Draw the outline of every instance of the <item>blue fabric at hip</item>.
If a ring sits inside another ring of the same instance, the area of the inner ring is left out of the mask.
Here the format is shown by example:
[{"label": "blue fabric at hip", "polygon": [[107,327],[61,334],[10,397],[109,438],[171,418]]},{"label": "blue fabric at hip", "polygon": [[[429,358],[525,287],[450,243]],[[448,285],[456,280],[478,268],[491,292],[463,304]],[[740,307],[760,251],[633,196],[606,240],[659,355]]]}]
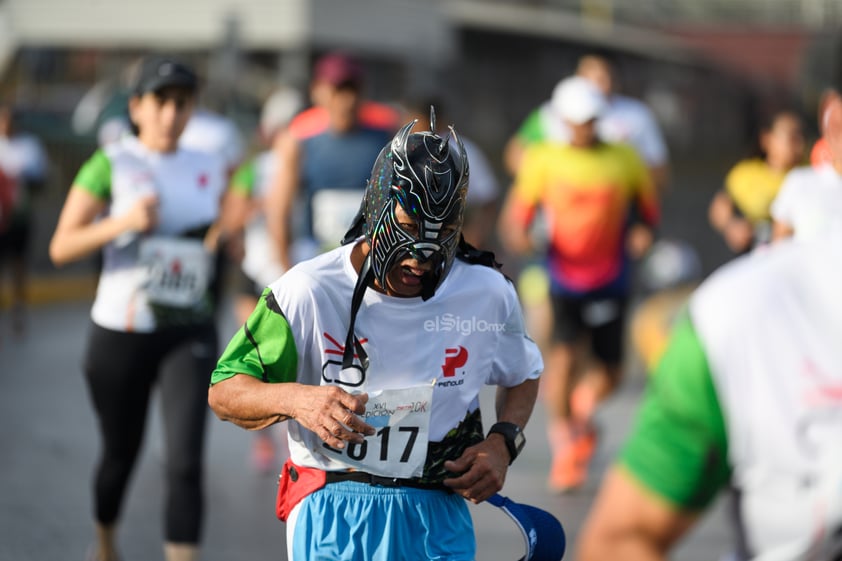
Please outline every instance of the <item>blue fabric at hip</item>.
[{"label": "blue fabric at hip", "polygon": [[297,561],[390,561],[398,559],[406,561],[474,561],[476,546],[471,516],[463,497],[447,492],[401,487],[383,487],[348,481],[330,484],[305,498],[299,505],[299,511],[292,529],[292,558]]}]

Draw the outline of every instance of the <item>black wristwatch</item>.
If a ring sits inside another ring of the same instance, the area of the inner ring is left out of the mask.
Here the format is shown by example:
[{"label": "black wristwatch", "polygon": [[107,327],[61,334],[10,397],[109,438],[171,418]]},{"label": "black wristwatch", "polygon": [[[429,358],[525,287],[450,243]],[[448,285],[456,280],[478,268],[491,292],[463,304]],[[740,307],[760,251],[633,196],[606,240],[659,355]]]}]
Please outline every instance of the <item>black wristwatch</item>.
[{"label": "black wristwatch", "polygon": [[513,463],[525,445],[525,437],[520,427],[514,423],[506,422],[498,422],[491,427],[488,433],[490,435],[495,433],[503,436],[510,455],[510,459],[509,466]]}]

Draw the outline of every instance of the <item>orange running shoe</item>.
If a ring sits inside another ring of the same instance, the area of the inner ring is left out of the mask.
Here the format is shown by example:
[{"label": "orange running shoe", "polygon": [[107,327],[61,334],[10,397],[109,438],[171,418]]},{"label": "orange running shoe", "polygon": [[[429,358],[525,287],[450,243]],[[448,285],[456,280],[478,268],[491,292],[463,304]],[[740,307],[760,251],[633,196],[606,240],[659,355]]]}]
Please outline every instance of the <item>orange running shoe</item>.
[{"label": "orange running shoe", "polygon": [[594,426],[590,422],[572,429],[572,446],[575,451],[575,456],[578,463],[584,465],[586,471],[594,455],[597,447],[597,432]]},{"label": "orange running shoe", "polygon": [[548,486],[551,491],[561,493],[572,492],[586,483],[591,460],[596,450],[597,442],[597,433],[591,424],[582,426],[570,427],[569,439],[566,445],[558,449],[554,454],[548,482]]},{"label": "orange running shoe", "polygon": [[561,493],[571,492],[582,486],[586,482],[587,476],[587,467],[583,469],[581,464],[577,460],[575,447],[571,445],[564,450],[559,452],[554,455],[548,481],[548,487],[552,492]]}]

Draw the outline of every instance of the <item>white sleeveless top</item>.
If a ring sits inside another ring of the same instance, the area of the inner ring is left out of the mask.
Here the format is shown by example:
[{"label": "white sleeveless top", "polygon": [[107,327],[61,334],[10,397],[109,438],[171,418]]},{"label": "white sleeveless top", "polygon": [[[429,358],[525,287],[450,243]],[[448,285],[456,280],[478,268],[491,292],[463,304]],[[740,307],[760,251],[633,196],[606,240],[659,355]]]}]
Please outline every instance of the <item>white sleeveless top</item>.
[{"label": "white sleeveless top", "polygon": [[[92,313],[93,322],[103,327],[121,331],[151,332],[167,323],[181,325],[195,321],[207,321],[210,315],[207,289],[213,275],[213,258],[202,247],[202,234],[218,217],[221,197],[226,185],[224,163],[210,155],[185,149],[166,154],[150,151],[134,137],[127,137],[106,147],[104,152],[110,164],[110,215],[125,212],[139,196],[154,192],[158,197],[158,225],[150,232],[143,234],[124,234],[105,247],[102,271]],[[156,314],[155,307],[166,312]]]}]

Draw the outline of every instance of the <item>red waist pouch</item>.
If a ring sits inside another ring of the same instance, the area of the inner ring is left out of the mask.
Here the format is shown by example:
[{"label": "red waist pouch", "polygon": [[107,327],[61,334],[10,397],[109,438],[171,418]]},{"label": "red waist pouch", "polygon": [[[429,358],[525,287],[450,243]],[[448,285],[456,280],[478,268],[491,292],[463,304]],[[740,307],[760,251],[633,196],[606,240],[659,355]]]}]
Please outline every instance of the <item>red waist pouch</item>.
[{"label": "red waist pouch", "polygon": [[285,522],[292,510],[304,497],[326,485],[326,472],[320,469],[297,466],[288,459],[284,464],[280,476],[276,504],[276,515],[280,520]]}]

